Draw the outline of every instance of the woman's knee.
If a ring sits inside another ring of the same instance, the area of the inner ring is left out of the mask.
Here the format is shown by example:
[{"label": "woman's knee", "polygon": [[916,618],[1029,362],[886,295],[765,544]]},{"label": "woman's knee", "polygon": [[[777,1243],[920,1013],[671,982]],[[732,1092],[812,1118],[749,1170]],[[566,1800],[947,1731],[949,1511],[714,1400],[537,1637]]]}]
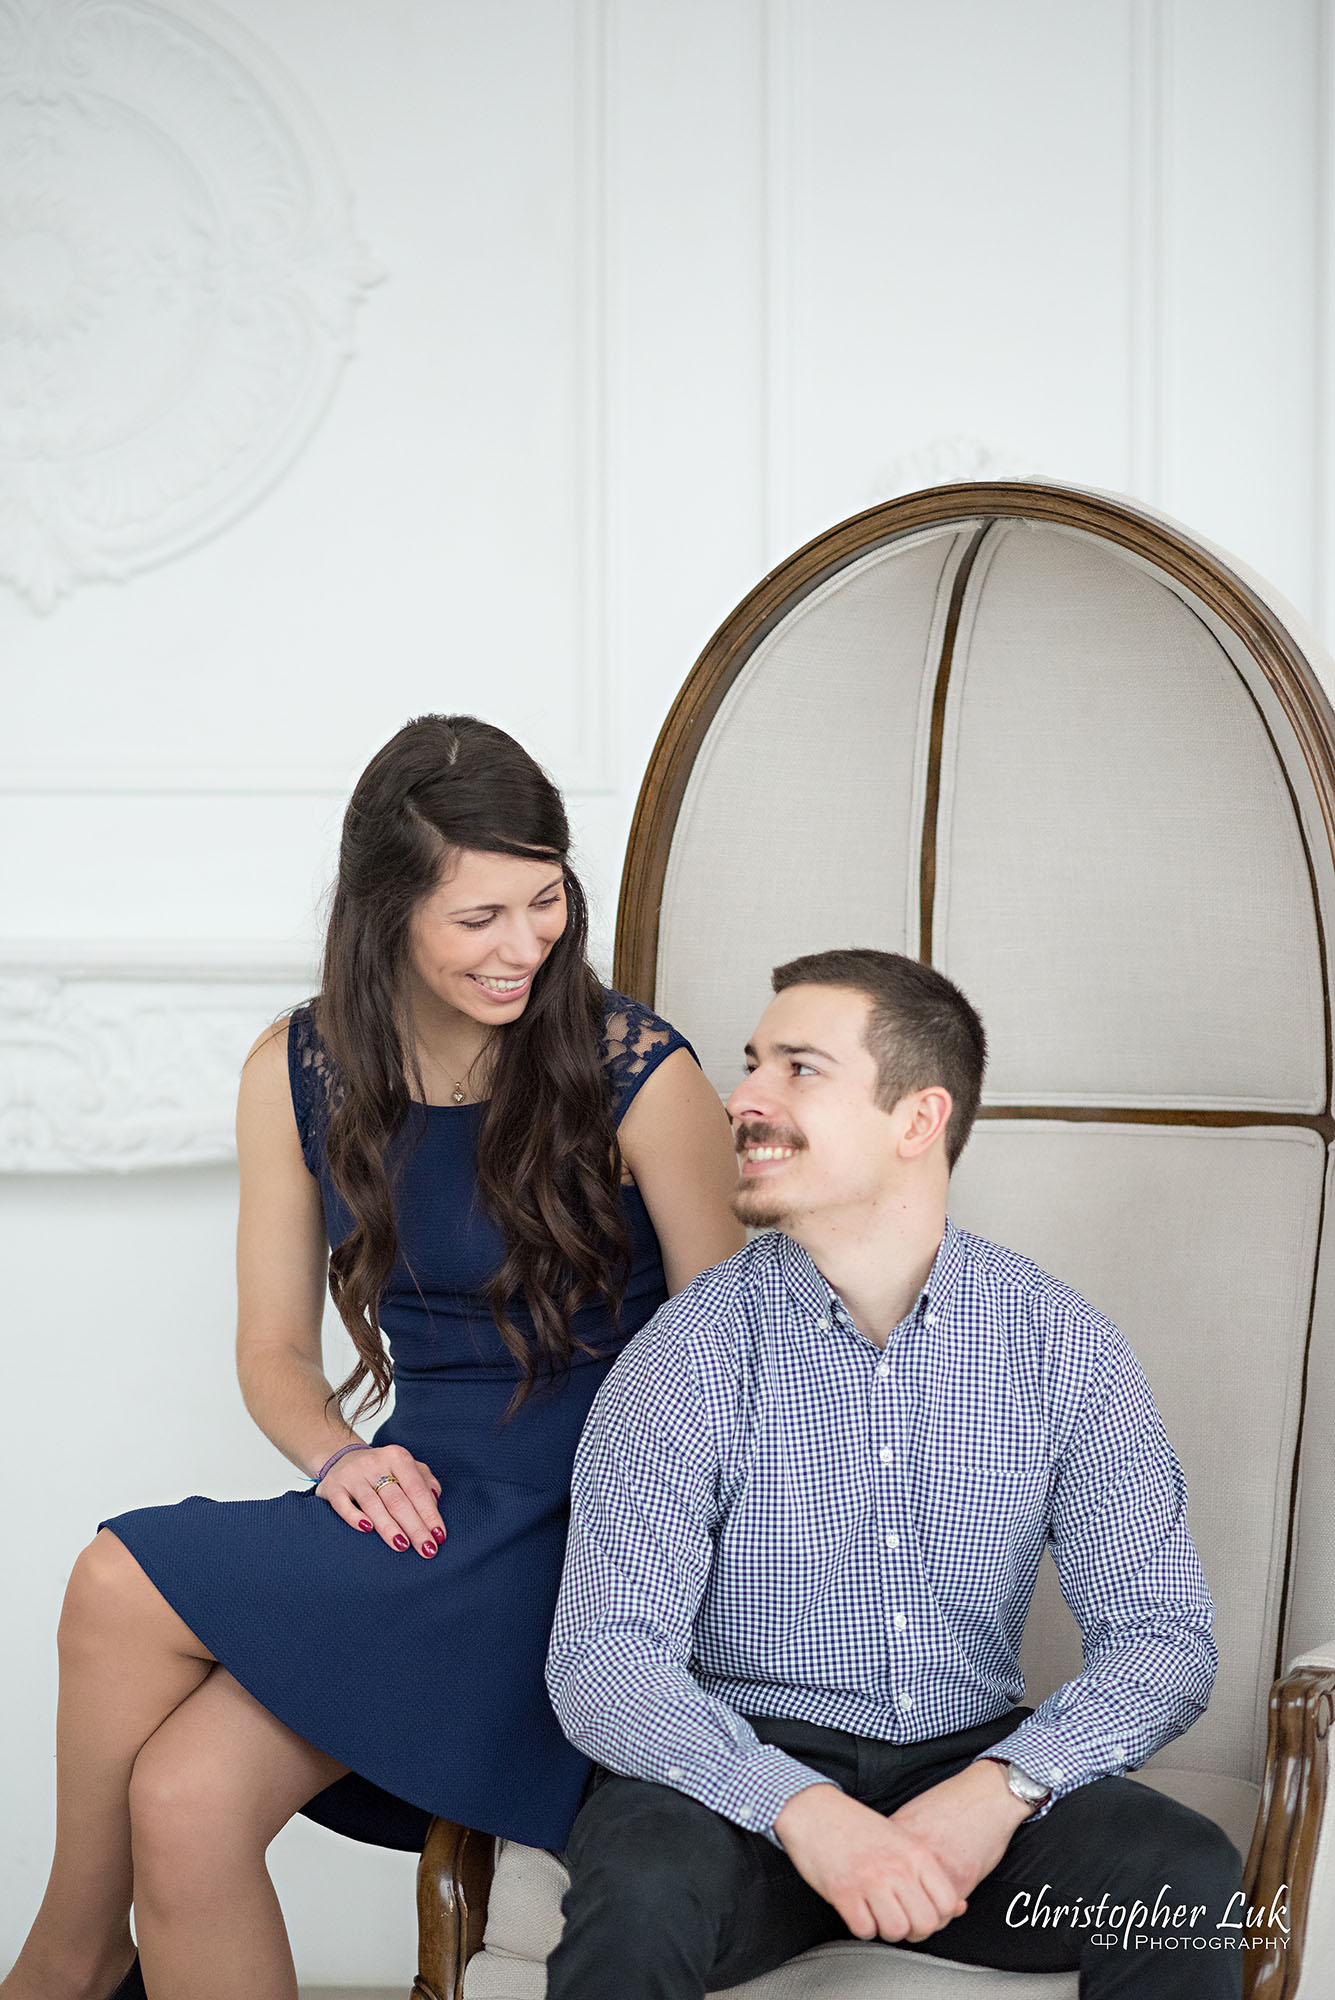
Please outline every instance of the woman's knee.
[{"label": "woman's knee", "polygon": [[153,1589],[138,1563],[116,1536],[103,1529],[77,1557],[66,1588],[58,1630],[58,1644],[62,1657],[81,1653],[90,1646],[104,1644],[108,1630],[117,1628],[141,1609],[144,1591]]},{"label": "woman's knee", "polygon": [[167,1653],[208,1662],[213,1658],[171,1606],[126,1546],[110,1530],[102,1529],[76,1560],[66,1590],[58,1632],[58,1646],[63,1664],[105,1664],[108,1657],[125,1651]]}]

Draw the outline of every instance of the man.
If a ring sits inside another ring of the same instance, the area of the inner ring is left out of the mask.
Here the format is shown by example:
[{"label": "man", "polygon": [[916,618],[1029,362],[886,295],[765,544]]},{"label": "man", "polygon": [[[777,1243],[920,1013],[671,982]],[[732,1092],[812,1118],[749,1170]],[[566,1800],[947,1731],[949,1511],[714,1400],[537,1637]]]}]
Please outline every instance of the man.
[{"label": "man", "polygon": [[[1240,1858],[1214,1823],[1123,1777],[1204,1711],[1216,1663],[1209,1598],[1185,1521],[1185,1484],[1137,1362],[1112,1324],[1025,1259],[957,1230],[945,1214],[949,1178],[978,1108],[986,1050],[981,1022],[944,976],[898,955],[850,949],[783,965],[729,1108],[739,1160],[738,1216],[768,1231],[671,1300],[631,1344],[595,1403],[576,1464],[569,1551],[549,1663],[549,1689],[566,1733],[608,1772],[588,1794],[572,1835],[565,1935],[549,1965],[549,2000],[687,2000],[758,1975],[819,1941],[877,1936],[961,1961],[1036,1972],[1080,1968],[1082,1996],[1240,1995],[1241,1955],[1207,1944],[1240,1884]],[[1047,1542],[1084,1635],[1085,1670],[1032,1712],[1019,1706],[1018,1642]]]}]

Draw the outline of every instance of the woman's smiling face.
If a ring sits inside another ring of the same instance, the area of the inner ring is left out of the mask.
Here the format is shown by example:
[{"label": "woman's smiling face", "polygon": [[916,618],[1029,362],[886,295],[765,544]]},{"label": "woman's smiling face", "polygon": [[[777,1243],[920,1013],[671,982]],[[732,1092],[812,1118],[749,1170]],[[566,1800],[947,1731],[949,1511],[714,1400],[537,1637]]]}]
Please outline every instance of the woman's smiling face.
[{"label": "woman's smiling face", "polygon": [[556,856],[536,859],[462,849],[453,856],[436,888],[417,905],[410,920],[409,943],[411,971],[433,996],[468,1016],[491,1026],[518,1019],[528,1001],[534,976],[565,930],[567,911],[562,864]]}]

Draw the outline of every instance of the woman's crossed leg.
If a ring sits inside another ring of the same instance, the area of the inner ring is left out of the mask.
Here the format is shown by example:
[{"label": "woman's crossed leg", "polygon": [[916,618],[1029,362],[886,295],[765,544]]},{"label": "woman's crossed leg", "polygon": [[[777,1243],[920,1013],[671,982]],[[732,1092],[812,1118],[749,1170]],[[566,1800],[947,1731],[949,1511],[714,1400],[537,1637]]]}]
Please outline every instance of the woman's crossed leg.
[{"label": "woman's crossed leg", "polygon": [[57,1837],[51,1873],[41,1907],[14,1969],[0,1987],[0,2000],[103,2000],[127,1970],[133,1950],[129,1929],[131,1900],[153,2000],[290,2000],[297,1990],[290,1954],[263,1855],[272,1836],[310,1797],[343,1774],[345,1767],[295,1736],[241,1689],[179,1618],[119,1540],[105,1529],[78,1558],[68,1586],[59,1630],[60,1690],[57,1719]]}]

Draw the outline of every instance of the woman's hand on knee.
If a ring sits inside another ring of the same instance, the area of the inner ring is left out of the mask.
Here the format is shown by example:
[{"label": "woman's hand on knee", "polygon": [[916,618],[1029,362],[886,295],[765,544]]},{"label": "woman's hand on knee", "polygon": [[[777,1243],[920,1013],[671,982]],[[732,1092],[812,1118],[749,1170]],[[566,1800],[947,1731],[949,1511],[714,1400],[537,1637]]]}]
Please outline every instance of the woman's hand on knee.
[{"label": "woman's hand on knee", "polygon": [[416,1551],[423,1557],[433,1557],[447,1534],[437,1507],[441,1487],[428,1466],[416,1460],[403,1447],[392,1445],[350,1452],[333,1465],[315,1490],[349,1525],[365,1533],[376,1532],[388,1546],[399,1552]]}]

